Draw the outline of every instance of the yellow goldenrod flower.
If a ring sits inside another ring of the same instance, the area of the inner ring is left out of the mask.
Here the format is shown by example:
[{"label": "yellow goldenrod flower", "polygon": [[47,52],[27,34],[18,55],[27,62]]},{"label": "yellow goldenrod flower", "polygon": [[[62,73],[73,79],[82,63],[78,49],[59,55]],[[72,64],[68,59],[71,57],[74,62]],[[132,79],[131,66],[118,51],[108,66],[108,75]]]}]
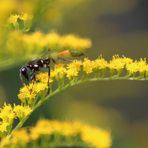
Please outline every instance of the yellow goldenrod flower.
[{"label": "yellow goldenrod flower", "polygon": [[137,72],[143,73],[146,72],[146,65],[147,67],[146,59],[140,59],[140,61],[135,61],[131,63],[126,65],[126,67],[127,71],[131,74],[135,74]]},{"label": "yellow goldenrod flower", "polygon": [[39,120],[36,125],[36,126],[31,128],[30,130],[31,134],[30,135],[31,139],[35,140],[39,138],[41,134],[42,135],[48,135],[46,134],[50,135],[52,133],[53,129],[53,127],[51,127],[51,125],[48,120],[44,120],[46,119],[42,120]]},{"label": "yellow goldenrod flower", "polygon": [[0,144],[1,148],[5,148],[6,146],[10,145],[10,141],[9,138],[4,138],[2,139]]},{"label": "yellow goldenrod flower", "polygon": [[115,70],[119,71],[125,68],[125,65],[127,65],[131,63],[132,63],[132,59],[124,57],[120,57],[117,55],[113,56],[113,57],[108,66],[110,70]]},{"label": "yellow goldenrod flower", "polygon": [[81,134],[82,138],[82,140],[91,145],[93,146],[91,147],[102,148],[109,148],[111,145],[111,140],[109,132],[102,129],[92,127],[85,125],[84,125],[82,129],[80,130],[82,130]]},{"label": "yellow goldenrod flower", "polygon": [[[65,122],[53,120],[47,120],[43,119],[45,120],[39,120],[35,126],[27,130],[23,129],[16,131],[12,133],[12,137],[10,138],[9,143],[3,139],[2,142],[3,144],[5,141],[6,145],[12,144],[16,144],[16,145],[21,143],[26,142],[26,148],[28,143],[29,143],[29,146],[33,141],[33,143],[42,137],[42,141],[46,136],[48,137],[56,135],[64,137],[64,142],[68,144],[70,138],[71,143],[71,145],[73,141],[73,145],[71,146],[75,146],[75,137],[83,143],[89,147],[100,148],[107,148],[111,147],[112,140],[111,139],[111,135],[109,131],[97,127],[93,127],[80,122],[75,121],[73,122],[63,121]],[[53,142],[59,139],[51,138],[51,141],[49,141],[48,146],[50,146],[50,143]],[[58,141],[58,144],[60,144],[60,141]]]},{"label": "yellow goldenrod flower", "polygon": [[38,95],[44,91],[48,89],[48,85],[47,84],[49,83],[44,83],[44,81],[42,82],[36,82],[38,83],[34,82],[33,84],[33,82],[28,85],[27,85],[20,89],[20,94],[19,92],[18,97],[22,102],[26,102],[28,100],[30,102],[34,101],[37,95]]},{"label": "yellow goldenrod flower", "polygon": [[[20,31],[16,30],[17,31],[13,31],[8,34],[7,43],[6,41],[8,53],[9,52],[10,53],[17,58],[21,57],[21,56],[31,58],[34,56],[35,57],[43,52],[43,50],[48,48],[49,50],[49,51],[46,56],[52,56],[52,58],[57,58],[58,56],[62,56],[59,58],[63,58],[62,55],[63,54],[62,51],[70,51],[65,54],[70,57],[73,56],[71,52],[73,52],[73,54],[78,55],[84,54],[85,50],[76,50],[79,48],[75,48],[69,45],[68,47],[63,47],[63,45],[61,45],[61,39],[66,36],[60,36],[59,34],[55,33],[49,33],[45,34],[41,32],[38,31],[33,33],[24,33]],[[21,17],[22,16],[17,15],[15,15],[10,17],[11,21],[15,23],[17,20],[17,19]],[[77,39],[74,35],[75,40],[79,43],[76,44],[81,44],[79,41],[80,40],[84,40],[79,38]],[[89,46],[84,45],[86,46],[81,45],[83,46],[83,49],[87,49]],[[60,52],[62,53],[59,53]]]},{"label": "yellow goldenrod flower", "polygon": [[48,34],[44,35],[44,40],[43,38],[42,43],[48,47],[49,49],[54,50],[62,50],[69,49],[69,50],[71,49],[83,51],[85,49],[87,49],[91,47],[91,41],[89,39],[81,38],[74,35],[66,35],[62,36],[54,32],[49,32]]},{"label": "yellow goldenrod flower", "polygon": [[95,61],[94,59],[94,69],[99,70],[106,69],[108,67],[108,63],[107,62],[104,58],[101,57],[103,56],[99,56]]},{"label": "yellow goldenrod flower", "polygon": [[55,78],[57,80],[62,79],[66,74],[66,69],[63,64],[59,64],[55,65],[53,72],[52,70],[51,72],[51,79]]},{"label": "yellow goldenrod flower", "polygon": [[17,130],[13,132],[13,134],[12,138],[10,142],[10,144],[15,144],[20,143],[20,144],[24,143],[24,144],[28,143],[30,138],[28,132],[27,134],[27,130],[22,128],[23,129],[19,129],[19,131]]},{"label": "yellow goldenrod flower", "polygon": [[[35,99],[36,95],[34,91],[34,84],[31,83],[29,86],[25,86],[21,88],[19,93],[18,96],[18,97],[22,102],[26,102],[26,99],[33,100]],[[33,91],[32,89],[33,87]]]},{"label": "yellow goldenrod flower", "polygon": [[36,81],[43,82],[41,83],[46,83],[47,85],[48,82],[48,78],[49,80],[49,82],[52,83],[54,81],[51,79],[52,75],[49,79],[49,76],[47,72],[42,72],[44,73],[40,73],[36,75]]},{"label": "yellow goldenrod flower", "polygon": [[14,104],[14,109],[13,110],[17,118],[18,117],[21,121],[22,118],[26,117],[30,114],[32,110],[29,106],[15,105]]},{"label": "yellow goldenrod flower", "polygon": [[66,73],[67,74],[67,78],[71,79],[73,77],[77,77],[81,69],[80,70],[82,63],[81,61],[75,61],[77,60],[74,61],[68,65]]},{"label": "yellow goldenrod flower", "polygon": [[[13,123],[11,122],[15,119],[15,115],[13,111],[13,107],[9,104],[6,104],[5,102],[4,106],[0,109],[0,119],[4,122]],[[8,117],[8,115],[9,115],[9,116]]]},{"label": "yellow goldenrod flower", "polygon": [[28,13],[24,13],[20,14],[11,14],[9,18],[8,17],[8,21],[7,26],[10,28],[8,29],[15,30],[25,32],[29,31],[31,24],[31,22],[32,16],[27,14]]},{"label": "yellow goldenrod flower", "polygon": [[34,51],[44,47],[46,46],[44,43],[44,34],[40,32],[35,32],[31,34],[24,34],[23,39],[23,41],[26,47],[27,45],[30,51]]},{"label": "yellow goldenrod flower", "polygon": [[43,41],[47,46],[48,47],[52,50],[53,49],[57,50],[59,47],[58,43],[59,45],[60,35],[54,32],[50,32],[52,33],[48,33],[45,37]]},{"label": "yellow goldenrod flower", "polygon": [[3,132],[7,132],[8,128],[10,125],[10,123],[8,122],[0,122],[0,134],[5,133]]},{"label": "yellow goldenrod flower", "polygon": [[92,73],[95,66],[94,67],[95,64],[93,63],[95,62],[90,60],[86,58],[85,57],[83,64],[83,71],[88,74]]},{"label": "yellow goldenrod flower", "polygon": [[8,131],[11,127],[15,118],[16,118],[14,111],[13,113],[13,108],[10,104],[6,104],[6,102],[2,108],[0,108],[0,136],[1,138],[1,134],[5,132],[7,133]]},{"label": "yellow goldenrod flower", "polygon": [[63,36],[60,40],[60,46],[65,49],[68,49],[66,48],[70,49],[83,50],[91,47],[91,41],[88,39],[82,39],[73,35],[65,35],[67,36]]},{"label": "yellow goldenrod flower", "polygon": [[8,23],[16,24],[16,23],[20,17],[20,15],[16,14],[10,16],[8,21],[10,22]]}]

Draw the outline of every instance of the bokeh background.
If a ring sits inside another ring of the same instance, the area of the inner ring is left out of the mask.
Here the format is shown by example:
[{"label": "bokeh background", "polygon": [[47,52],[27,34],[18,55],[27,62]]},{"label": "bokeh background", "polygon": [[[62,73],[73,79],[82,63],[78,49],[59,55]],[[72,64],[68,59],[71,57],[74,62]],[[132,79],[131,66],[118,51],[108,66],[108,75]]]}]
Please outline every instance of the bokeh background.
[{"label": "bokeh background", "polygon": [[[29,0],[30,12],[35,6],[36,13],[34,13],[36,18],[32,24],[31,31],[39,30],[45,32],[52,30],[56,31],[61,34],[73,33],[83,37],[91,38],[93,43],[93,47],[87,51],[86,55],[91,58],[96,58],[100,53],[107,59],[111,59],[112,55],[116,54],[123,55],[136,59],[143,58],[148,56],[148,0],[69,0],[53,0],[53,4],[47,0]],[[97,82],[91,82],[79,85],[68,89],[53,97],[53,99],[49,101],[36,111],[35,111],[25,125],[33,125],[40,118],[71,120],[79,120],[87,123],[105,128],[110,130],[112,134],[113,142],[112,148],[148,148],[148,142],[148,81],[101,81]],[[11,102],[18,102],[17,98],[17,94],[21,85],[19,78],[19,69],[21,65],[10,68],[0,72],[0,105],[1,107],[4,101]],[[20,2],[20,8],[22,5],[20,0]]]}]

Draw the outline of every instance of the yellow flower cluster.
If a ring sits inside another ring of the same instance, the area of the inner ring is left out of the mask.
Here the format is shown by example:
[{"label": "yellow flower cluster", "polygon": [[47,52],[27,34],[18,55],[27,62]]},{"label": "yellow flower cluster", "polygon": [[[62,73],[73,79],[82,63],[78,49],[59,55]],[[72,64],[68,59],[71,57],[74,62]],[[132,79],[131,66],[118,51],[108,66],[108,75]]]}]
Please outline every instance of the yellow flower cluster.
[{"label": "yellow flower cluster", "polygon": [[64,71],[66,71],[66,75],[68,79],[71,79],[73,77],[77,77],[81,69],[82,62],[80,61],[74,61],[67,66],[67,70]]},{"label": "yellow flower cluster", "polygon": [[[62,36],[54,32],[50,32],[46,34],[44,34],[41,32],[36,32],[29,34],[25,34],[19,31],[14,31],[10,33],[9,33],[8,37],[7,44],[8,51],[14,54],[15,55],[20,55],[18,54],[25,56],[25,54],[37,54],[41,53],[44,49],[50,49],[50,51],[54,52],[66,50],[76,51],[77,52],[84,53],[85,51],[85,49],[87,49],[91,47],[91,41],[88,39],[78,37],[74,35],[64,35]],[[17,16],[13,16],[12,21],[15,22],[19,16],[15,15]],[[17,50],[17,54],[16,52]]]},{"label": "yellow flower cluster", "polygon": [[39,95],[41,96],[43,91],[47,90],[48,88],[47,82],[49,81],[46,81],[46,83],[44,83],[45,79],[41,82],[37,82],[31,83],[27,86],[27,85],[20,89],[20,93],[18,94],[18,98],[20,99],[22,103],[26,104],[26,103],[30,105],[31,104],[35,103],[35,100],[38,94]]},{"label": "yellow flower cluster", "polygon": [[134,61],[130,58],[129,58],[122,56],[124,57],[119,57],[119,55],[115,55],[115,57],[114,55],[112,59],[109,63],[109,67],[111,70],[115,70],[119,71],[123,69],[124,69],[124,67],[132,63]]},{"label": "yellow flower cluster", "polygon": [[25,106],[17,105],[14,104],[14,106],[5,103],[3,107],[1,108],[0,109],[0,137],[2,136],[11,130],[13,123],[14,120],[18,118],[18,119],[22,120],[21,119],[29,115],[31,112],[32,111],[30,107],[29,106]]},{"label": "yellow flower cluster", "polygon": [[49,32],[51,33],[44,34],[40,32],[34,32],[36,33],[29,34],[24,36],[24,40],[25,38],[26,42],[31,43],[33,42],[37,44],[41,44],[39,46],[43,47],[47,47],[51,49],[52,50],[57,50],[70,49],[81,50],[86,49],[91,47],[91,41],[88,39],[83,39],[78,37],[74,35],[66,35],[62,36],[54,32]]},{"label": "yellow flower cluster", "polygon": [[4,104],[4,105],[0,110],[0,132],[1,134],[7,132],[11,125],[12,125],[13,121],[15,118],[15,112],[14,114],[12,106],[10,104],[6,105],[8,104]]},{"label": "yellow flower cluster", "polygon": [[[9,142],[4,139],[2,142],[5,143],[9,144],[7,145],[20,143],[26,143],[26,146],[28,142],[29,142],[38,140],[41,136],[46,135],[46,136],[59,135],[61,136],[69,139],[71,137],[72,139],[70,140],[73,140],[73,137],[79,137],[80,140],[84,143],[91,147],[98,148],[109,148],[111,145],[112,140],[111,139],[111,135],[109,131],[97,127],[93,127],[76,121],[74,122],[70,122],[66,121],[62,122],[61,121],[57,121],[51,120],[53,121],[45,120],[40,120],[36,125],[36,126],[29,129],[28,131],[24,129],[19,130],[14,132]],[[50,145],[50,142],[54,142],[53,141],[49,141],[49,143]]]},{"label": "yellow flower cluster", "polygon": [[26,13],[22,13],[24,14],[14,14],[10,15],[10,17],[8,19],[8,23],[15,25],[18,21],[19,20],[26,22],[26,21],[30,21],[32,17]]},{"label": "yellow flower cluster", "polygon": [[117,76],[120,78],[118,79],[125,77],[129,78],[134,76],[136,75],[137,77],[142,76],[142,78],[146,78],[148,74],[148,64],[146,63],[146,59],[141,59],[138,61],[134,61],[133,59],[125,57],[120,57],[116,54],[109,62],[105,60],[102,56],[99,57],[95,60],[91,60],[86,58],[82,61],[78,60],[75,60],[68,64],[59,64],[55,65],[53,69],[51,71],[50,78],[48,78],[48,73],[41,73],[37,74],[36,79],[37,81],[34,83],[35,84],[31,83],[27,86],[25,86],[21,89],[19,94],[18,95],[19,99],[23,102],[33,100],[35,100],[37,96],[41,95],[41,92],[45,92],[48,88],[47,83],[48,85],[48,79],[50,79],[50,89],[52,89],[51,84],[56,82],[60,83],[61,81],[64,83],[69,83],[73,82],[72,80],[82,81],[81,80],[81,78],[101,78],[106,77],[108,78],[113,76]]}]

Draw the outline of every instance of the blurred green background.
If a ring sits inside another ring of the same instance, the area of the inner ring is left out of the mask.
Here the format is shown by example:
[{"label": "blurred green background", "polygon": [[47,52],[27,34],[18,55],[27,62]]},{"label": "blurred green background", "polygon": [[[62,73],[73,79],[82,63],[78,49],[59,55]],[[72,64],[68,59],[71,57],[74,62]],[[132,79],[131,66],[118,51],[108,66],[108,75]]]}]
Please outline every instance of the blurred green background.
[{"label": "blurred green background", "polygon": [[[39,1],[40,5],[37,5],[37,0],[32,0],[34,7],[36,6],[37,14],[31,27],[31,31],[40,30],[47,33],[50,30],[54,30],[61,34],[73,33],[83,37],[91,38],[93,43],[93,47],[87,51],[86,55],[92,58],[96,58],[101,53],[106,59],[110,59],[115,54],[124,55],[136,59],[146,57],[147,59],[148,51],[148,0],[69,0],[56,0],[52,3],[49,3],[49,0]],[[100,81],[96,82],[87,83],[76,86],[64,91],[57,95],[32,114],[32,115],[25,125],[33,125],[38,119],[43,117],[51,119],[78,120],[94,125],[96,125],[110,130],[112,134],[113,142],[112,148],[148,148],[148,143],[147,139],[148,135],[148,96],[147,98],[148,90],[148,81],[139,82],[141,81]],[[17,98],[17,94],[21,85],[19,78],[19,69],[21,65],[0,72],[0,103],[1,107],[4,101],[11,102],[18,102]]]}]

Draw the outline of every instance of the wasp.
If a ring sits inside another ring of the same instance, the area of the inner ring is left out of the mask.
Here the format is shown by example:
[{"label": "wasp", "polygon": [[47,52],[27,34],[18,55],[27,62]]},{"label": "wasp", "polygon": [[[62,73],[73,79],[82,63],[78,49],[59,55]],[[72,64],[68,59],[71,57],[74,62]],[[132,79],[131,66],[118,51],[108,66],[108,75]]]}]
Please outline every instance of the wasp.
[{"label": "wasp", "polygon": [[[69,58],[74,57],[79,57],[83,55],[84,55],[84,53],[80,51],[72,50],[64,50],[59,52],[55,52],[48,50],[49,53],[46,53],[46,57],[38,58],[30,61],[26,64],[21,67],[19,71],[19,74],[21,82],[24,85],[26,85],[25,80],[24,82],[24,78],[27,82],[34,82],[36,79],[36,74],[40,72],[43,69],[47,69],[48,73],[48,83],[47,81],[48,87],[48,94],[49,92],[49,84],[50,74],[50,70],[51,66],[50,68],[51,63],[54,63],[55,64],[57,60],[70,61]],[[30,91],[31,93],[31,90]]]}]

